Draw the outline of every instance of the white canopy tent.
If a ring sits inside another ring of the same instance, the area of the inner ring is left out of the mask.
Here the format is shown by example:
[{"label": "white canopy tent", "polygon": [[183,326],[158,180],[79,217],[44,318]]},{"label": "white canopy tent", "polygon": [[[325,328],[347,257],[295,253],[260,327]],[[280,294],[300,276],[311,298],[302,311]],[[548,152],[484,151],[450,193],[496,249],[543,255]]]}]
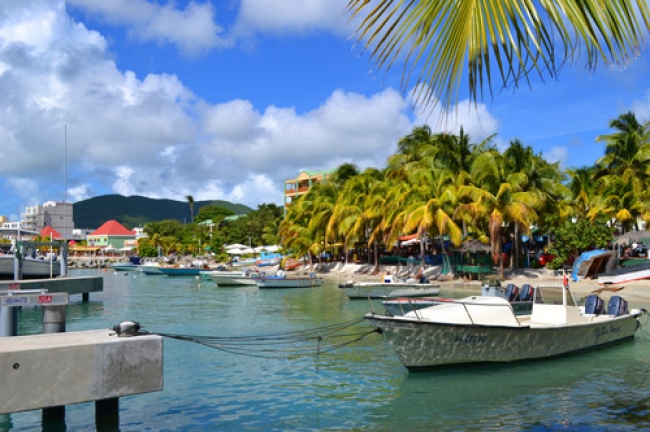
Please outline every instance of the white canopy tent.
[{"label": "white canopy tent", "polygon": [[249,247],[245,247],[243,248],[231,248],[226,250],[226,253],[232,255],[236,255],[251,254],[255,253],[254,249],[248,248]]},{"label": "white canopy tent", "polygon": [[250,248],[246,245],[240,244],[233,244],[229,245],[225,245],[224,247],[226,250],[227,251],[231,249],[245,249]]},{"label": "white canopy tent", "polygon": [[276,252],[281,248],[277,245],[270,245],[266,246],[261,246],[254,248],[255,252],[257,253],[265,251],[271,253]]}]

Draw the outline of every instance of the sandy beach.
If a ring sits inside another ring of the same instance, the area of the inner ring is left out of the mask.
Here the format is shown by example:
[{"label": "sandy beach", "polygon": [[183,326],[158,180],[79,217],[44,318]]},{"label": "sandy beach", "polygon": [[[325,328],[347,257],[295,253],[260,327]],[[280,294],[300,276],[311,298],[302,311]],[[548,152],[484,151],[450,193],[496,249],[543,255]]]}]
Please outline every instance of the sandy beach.
[{"label": "sandy beach", "polygon": [[[358,281],[381,280],[382,276],[388,272],[399,275],[410,275],[417,271],[417,267],[401,266],[380,266],[379,272],[375,272],[373,265],[329,263],[320,265],[316,263],[312,269],[306,266],[298,270],[299,273],[313,272],[324,278],[345,281]],[[598,284],[597,279],[581,279],[576,281],[570,280],[570,287],[577,299],[585,297],[592,293],[598,293],[606,302],[613,293],[623,296],[633,307],[639,303],[639,307],[650,304],[650,280],[641,280],[618,285],[606,285]],[[505,270],[502,285],[513,283],[520,287],[527,283],[532,285],[547,284],[562,284],[563,276],[555,271],[544,269],[520,269],[518,270]],[[442,290],[467,290],[468,294],[480,292],[480,280],[467,280],[458,278],[448,279],[444,276],[440,276],[441,268],[437,266],[431,266],[424,269],[424,275],[433,279],[439,279]]]}]

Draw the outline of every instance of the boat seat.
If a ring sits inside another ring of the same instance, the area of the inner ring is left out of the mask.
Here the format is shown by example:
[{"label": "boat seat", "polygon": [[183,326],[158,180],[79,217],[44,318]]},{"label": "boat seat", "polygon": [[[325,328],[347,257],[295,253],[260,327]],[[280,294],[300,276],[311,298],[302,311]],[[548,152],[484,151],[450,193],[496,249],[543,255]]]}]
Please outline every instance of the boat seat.
[{"label": "boat seat", "polygon": [[605,313],[603,306],[604,306],[603,300],[595,294],[592,294],[587,297],[585,304],[585,314],[595,315],[599,315]]},{"label": "boat seat", "polygon": [[534,291],[533,287],[529,284],[524,284],[521,289],[520,293],[519,294],[519,300],[522,301],[531,301],[533,298]]},{"label": "boat seat", "polygon": [[609,315],[619,316],[620,315],[624,315],[628,314],[628,304],[626,300],[619,296],[612,296],[608,303],[608,307]]},{"label": "boat seat", "polygon": [[517,297],[519,292],[519,288],[515,285],[511,283],[507,284],[506,288],[505,295],[509,302],[510,301],[514,301]]}]

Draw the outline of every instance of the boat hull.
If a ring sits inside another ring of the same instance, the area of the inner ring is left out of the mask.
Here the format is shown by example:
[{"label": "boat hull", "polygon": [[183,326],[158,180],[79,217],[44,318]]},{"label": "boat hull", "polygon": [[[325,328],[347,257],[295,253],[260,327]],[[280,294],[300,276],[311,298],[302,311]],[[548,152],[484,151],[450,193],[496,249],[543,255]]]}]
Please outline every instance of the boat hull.
[{"label": "boat hull", "polygon": [[147,275],[161,275],[165,274],[159,269],[162,268],[158,265],[141,265],[139,270],[144,274]]},{"label": "boat hull", "polygon": [[339,286],[349,298],[387,298],[410,297],[422,297],[439,295],[440,289],[440,284],[421,284],[399,283],[355,283],[353,284],[343,284]]},{"label": "boat hull", "polygon": [[368,314],[364,316],[374,327],[379,329],[406,368],[412,371],[424,370],[447,366],[480,363],[509,362],[552,358],[601,348],[633,339],[638,326],[637,313],[608,319],[559,327],[550,325],[544,327],[518,326],[497,326],[439,323],[408,318]]},{"label": "boat hull", "polygon": [[313,278],[309,277],[305,278],[274,278],[262,277],[254,279],[259,289],[260,288],[307,288],[320,287],[322,284],[322,278]]},{"label": "boat hull", "polygon": [[[23,258],[22,273],[22,279],[40,279],[60,276],[61,272],[61,265],[59,261],[53,261],[35,258]],[[4,255],[0,257],[0,279],[14,279],[14,262],[15,260],[13,255]]]},{"label": "boat hull", "polygon": [[241,274],[240,272],[235,274],[210,274],[208,277],[220,287],[225,286],[248,286],[256,284],[255,280],[249,276]]},{"label": "boat hull", "polygon": [[646,264],[637,265],[629,267],[625,267],[599,275],[598,280],[598,284],[616,284],[632,282],[636,280],[649,279],[650,277],[650,263],[644,263]]},{"label": "boat hull", "polygon": [[181,267],[159,267],[158,270],[163,274],[169,276],[199,276],[201,271],[206,270],[201,268]]},{"label": "boat hull", "polygon": [[111,265],[111,269],[115,270],[116,271],[138,271],[140,266],[128,263],[115,263]]}]

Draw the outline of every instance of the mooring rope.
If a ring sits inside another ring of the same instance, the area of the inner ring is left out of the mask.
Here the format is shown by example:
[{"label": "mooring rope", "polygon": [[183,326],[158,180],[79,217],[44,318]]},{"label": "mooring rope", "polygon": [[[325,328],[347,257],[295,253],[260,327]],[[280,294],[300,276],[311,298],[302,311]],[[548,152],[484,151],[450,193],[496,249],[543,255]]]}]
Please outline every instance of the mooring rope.
[{"label": "mooring rope", "polygon": [[[317,355],[330,352],[361,341],[372,334],[376,334],[378,330],[365,328],[358,331],[351,331],[352,328],[365,320],[361,318],[349,321],[311,329],[272,334],[248,336],[221,336],[191,335],[157,332],[142,330],[138,334],[153,334],[172,339],[195,343],[225,352],[261,358],[293,358],[310,355]],[[315,342],[315,345],[305,344],[307,342]]]},{"label": "mooring rope", "polygon": [[[637,319],[639,323],[638,331],[644,336],[644,340],[650,340],[650,334],[646,329],[645,331],[644,327],[650,320],[650,315],[646,309],[641,309],[642,313]],[[645,317],[645,319],[642,323],[641,318],[641,317]]]}]

